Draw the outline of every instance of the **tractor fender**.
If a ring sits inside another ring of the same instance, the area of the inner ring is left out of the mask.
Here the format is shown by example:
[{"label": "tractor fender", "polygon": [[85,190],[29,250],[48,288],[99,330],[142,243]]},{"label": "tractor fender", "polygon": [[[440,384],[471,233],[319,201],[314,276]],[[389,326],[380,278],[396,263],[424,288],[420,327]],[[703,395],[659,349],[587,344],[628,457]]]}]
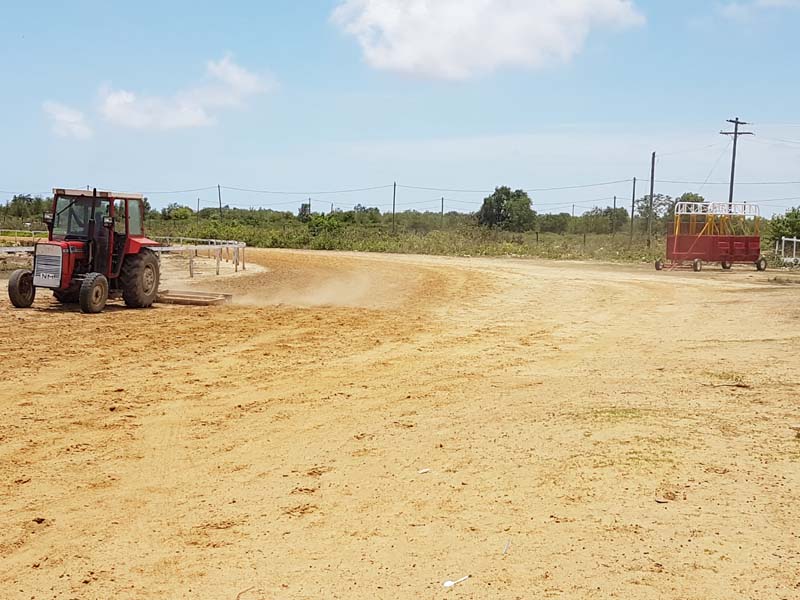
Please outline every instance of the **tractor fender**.
[{"label": "tractor fender", "polygon": [[143,236],[130,236],[127,240],[124,254],[126,255],[139,254],[143,248],[156,247],[160,246],[162,244]]}]

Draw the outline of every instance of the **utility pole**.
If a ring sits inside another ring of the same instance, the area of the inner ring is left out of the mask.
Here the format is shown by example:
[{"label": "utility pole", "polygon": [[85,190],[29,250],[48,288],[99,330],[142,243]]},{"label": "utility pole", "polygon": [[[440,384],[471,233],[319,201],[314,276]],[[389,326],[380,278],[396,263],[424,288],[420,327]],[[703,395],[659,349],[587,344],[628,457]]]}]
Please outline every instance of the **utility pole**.
[{"label": "utility pole", "polygon": [[575,204],[572,204],[572,216],[574,219],[575,215]]},{"label": "utility pole", "polygon": [[331,203],[331,205],[330,214],[332,215],[334,211],[334,203]]},{"label": "utility pole", "polygon": [[198,196],[197,201],[197,205],[196,218],[198,223],[199,223],[200,215],[200,199]]},{"label": "utility pole", "polygon": [[218,193],[219,207],[219,211],[220,219],[222,219],[223,215],[222,203],[221,196],[221,187],[218,183]]},{"label": "utility pole", "polygon": [[636,188],[637,180],[634,176],[633,181],[632,198],[630,220],[631,218],[630,239],[630,243],[632,246],[634,231],[634,220],[635,210]]},{"label": "utility pole", "polygon": [[653,214],[654,192],[655,163],[656,161],[656,152],[652,152],[651,167],[650,190],[649,200],[648,221],[648,232],[647,247],[650,248],[652,241],[652,222]]},{"label": "utility pole", "polygon": [[397,185],[394,181],[393,188],[393,192],[392,215],[392,233],[394,234],[396,231],[396,223],[395,219],[396,211],[396,193]]},{"label": "utility pole", "polygon": [[311,216],[312,212],[311,208],[312,208],[311,196],[308,199],[308,204],[309,216]]},{"label": "utility pole", "polygon": [[613,199],[613,207],[611,217],[611,221],[612,237],[616,236],[615,235],[615,224],[616,210],[617,196],[615,195]]},{"label": "utility pole", "polygon": [[442,197],[441,200],[441,228],[444,229],[444,197]]},{"label": "utility pole", "polygon": [[742,135],[754,135],[754,132],[742,132],[738,130],[741,125],[747,125],[749,123],[742,121],[737,117],[736,118],[727,120],[727,122],[734,124],[734,132],[729,132],[721,131],[720,134],[723,135],[733,136],[733,146],[729,196],[729,204],[733,204],[734,192],[735,171],[736,163],[738,137]]}]

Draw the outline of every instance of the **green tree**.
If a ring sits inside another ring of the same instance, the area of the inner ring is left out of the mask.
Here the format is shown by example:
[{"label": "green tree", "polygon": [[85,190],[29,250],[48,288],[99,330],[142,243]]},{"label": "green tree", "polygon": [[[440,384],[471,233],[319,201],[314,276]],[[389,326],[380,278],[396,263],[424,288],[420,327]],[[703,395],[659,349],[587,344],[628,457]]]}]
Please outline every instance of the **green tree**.
[{"label": "green tree", "polygon": [[656,193],[653,197],[652,212],[650,206],[649,195],[644,196],[636,201],[636,213],[638,217],[646,220],[650,215],[655,219],[660,219],[668,215],[670,207],[674,207],[674,201],[670,196]]},{"label": "green tree", "polygon": [[342,229],[343,223],[333,215],[325,215],[317,214],[312,216],[311,216],[307,224],[310,235],[316,237],[322,235],[334,235]]},{"label": "green tree", "polygon": [[675,199],[675,202],[686,202],[705,203],[706,201],[703,196],[693,192],[686,192],[680,196]]},{"label": "green tree", "polygon": [[299,221],[305,223],[311,220],[311,203],[302,203],[298,211],[298,215],[297,216]]},{"label": "green tree", "polygon": [[603,215],[608,223],[609,231],[618,232],[626,228],[626,226],[629,220],[629,216],[628,212],[625,208],[619,207],[615,209],[611,207],[608,207],[603,210]]},{"label": "green tree", "polygon": [[513,191],[507,186],[497,187],[492,195],[484,199],[483,204],[477,215],[478,222],[481,226],[498,228],[510,231],[520,232],[532,229],[535,225],[536,213],[532,210],[530,197],[522,190]]},{"label": "green tree", "polygon": [[176,203],[172,203],[162,210],[162,217],[167,220],[188,220],[194,215],[194,211],[190,208]]},{"label": "green tree", "polygon": [[548,232],[562,234],[566,233],[569,227],[571,216],[569,213],[560,213],[558,214],[541,214],[537,216],[538,227],[541,232]]},{"label": "green tree", "polygon": [[773,216],[768,225],[767,230],[767,236],[770,242],[773,243],[781,239],[781,237],[800,237],[800,206],[787,210],[785,214]]}]

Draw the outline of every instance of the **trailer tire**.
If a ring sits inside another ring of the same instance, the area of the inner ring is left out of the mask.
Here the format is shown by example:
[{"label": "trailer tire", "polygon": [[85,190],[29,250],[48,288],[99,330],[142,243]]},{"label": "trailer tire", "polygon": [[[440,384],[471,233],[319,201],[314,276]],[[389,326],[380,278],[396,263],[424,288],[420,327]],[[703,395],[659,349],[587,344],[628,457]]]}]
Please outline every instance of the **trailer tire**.
[{"label": "trailer tire", "polygon": [[702,262],[699,258],[695,258],[692,264],[692,267],[693,271],[698,272],[702,271]]},{"label": "trailer tire", "polygon": [[721,266],[723,270],[730,270],[732,267],[732,263],[729,261],[723,261],[725,260],[721,261]]},{"label": "trailer tire", "polygon": [[757,270],[760,271],[765,271],[767,268],[767,262],[766,258],[762,256],[756,261],[755,265]]},{"label": "trailer tire", "polygon": [[79,304],[82,312],[90,314],[100,313],[105,307],[108,298],[109,286],[107,278],[100,273],[91,273],[86,276],[81,285],[79,292]]},{"label": "trailer tire", "polygon": [[660,259],[659,259],[655,261],[655,270],[659,271],[663,270],[664,264],[662,260]]},{"label": "trailer tire", "polygon": [[157,298],[160,275],[159,261],[154,252],[145,248],[137,254],[125,257],[120,276],[124,302],[130,308],[150,308]]},{"label": "trailer tire", "polygon": [[32,305],[35,298],[36,289],[33,283],[33,275],[31,271],[24,269],[19,269],[14,271],[10,277],[8,285],[8,293],[11,303],[17,308],[28,308]]}]

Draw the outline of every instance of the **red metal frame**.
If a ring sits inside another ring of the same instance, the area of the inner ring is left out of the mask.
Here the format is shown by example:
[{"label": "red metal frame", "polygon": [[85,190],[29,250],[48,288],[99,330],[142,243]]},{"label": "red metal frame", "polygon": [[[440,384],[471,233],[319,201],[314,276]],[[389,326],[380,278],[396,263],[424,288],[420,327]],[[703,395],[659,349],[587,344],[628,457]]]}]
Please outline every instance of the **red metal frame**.
[{"label": "red metal frame", "polygon": [[747,263],[755,263],[761,255],[761,238],[757,235],[696,235],[681,234],[667,236],[667,259],[674,262],[689,261],[699,259],[705,262]]}]

